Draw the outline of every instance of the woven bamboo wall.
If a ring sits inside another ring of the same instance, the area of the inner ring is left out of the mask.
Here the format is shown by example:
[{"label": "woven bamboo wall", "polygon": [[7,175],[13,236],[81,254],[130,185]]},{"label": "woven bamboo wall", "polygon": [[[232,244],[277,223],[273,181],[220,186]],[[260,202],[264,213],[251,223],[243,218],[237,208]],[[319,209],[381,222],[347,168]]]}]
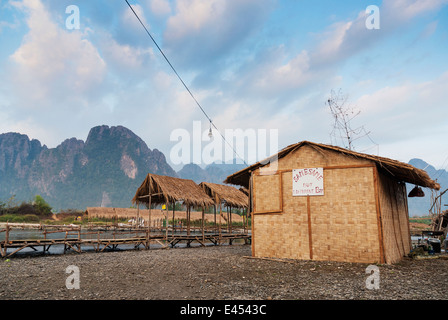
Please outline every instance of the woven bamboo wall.
[{"label": "woven bamboo wall", "polygon": [[[363,167],[349,168],[345,166],[356,166],[370,165],[370,161],[345,156],[339,153],[319,150],[305,146],[279,160],[279,168],[282,179],[283,191],[282,195],[283,213],[255,214],[253,225],[253,255],[260,257],[272,257],[298,259],[328,260],[371,263],[380,261],[380,248],[373,173],[374,167]],[[344,166],[343,168],[324,169],[324,196],[309,196],[309,208],[307,197],[292,197],[292,174],[291,169],[313,167],[328,167],[331,166]],[[271,198],[276,197],[277,191],[269,192],[269,185],[263,184],[264,195],[260,203],[265,203]],[[254,175],[254,199],[256,210],[260,200],[257,191],[257,179]]]},{"label": "woven bamboo wall", "polygon": [[409,225],[406,188],[405,184],[396,181],[381,173],[379,175],[379,195],[381,207],[382,225],[384,242],[385,259],[387,263],[395,263],[402,259],[402,257],[408,254],[411,249],[411,245]]},{"label": "woven bamboo wall", "polygon": [[380,261],[379,240],[373,176],[373,168],[349,168],[345,169],[330,169],[324,171],[325,188],[325,196],[310,197],[310,213],[312,226],[313,260],[325,260],[372,263]]},{"label": "woven bamboo wall", "polygon": [[[302,197],[292,197],[292,185],[291,172],[282,173],[283,189],[283,213],[278,214],[274,213],[258,214],[254,216],[253,225],[253,249],[255,256],[262,257],[269,257],[299,259],[310,259],[309,252],[308,230],[306,198]],[[287,190],[291,190],[291,196],[286,196]],[[266,198],[263,201],[269,200],[270,196],[266,194]],[[255,199],[257,209],[259,199]],[[259,188],[254,182],[254,189]],[[279,176],[275,175],[276,179]],[[258,180],[254,179],[255,183]]]},{"label": "woven bamboo wall", "polygon": [[279,175],[255,175],[254,178],[254,184],[257,186],[254,189],[254,195],[255,199],[257,199],[256,203],[255,212],[282,212],[282,207],[281,198],[282,196],[281,191],[282,189],[280,185],[281,180]]}]

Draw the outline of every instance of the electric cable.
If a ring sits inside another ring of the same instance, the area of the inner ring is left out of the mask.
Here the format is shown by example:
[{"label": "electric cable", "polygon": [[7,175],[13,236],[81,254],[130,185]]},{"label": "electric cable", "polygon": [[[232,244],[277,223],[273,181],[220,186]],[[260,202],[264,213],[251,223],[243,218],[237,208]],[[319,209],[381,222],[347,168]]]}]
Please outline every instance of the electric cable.
[{"label": "electric cable", "polygon": [[227,141],[223,135],[218,129],[211,119],[205,111],[199,102],[185,83],[181,77],[167,57],[161,48],[151,34],[136,12],[132,7],[128,1],[129,0],[125,0],[125,1],[131,10],[155,45],[164,58],[175,74],[190,95],[205,116],[209,121],[212,126],[213,126],[222,138],[229,146],[233,151],[235,155],[243,161],[246,166],[249,166],[243,158],[239,156],[234,147]]}]

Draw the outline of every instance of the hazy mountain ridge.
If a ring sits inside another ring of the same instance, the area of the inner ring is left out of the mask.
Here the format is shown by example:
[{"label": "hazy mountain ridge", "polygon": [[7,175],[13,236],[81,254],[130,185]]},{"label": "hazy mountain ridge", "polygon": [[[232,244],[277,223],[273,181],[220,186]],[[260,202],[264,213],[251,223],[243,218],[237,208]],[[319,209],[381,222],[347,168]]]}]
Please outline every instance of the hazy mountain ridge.
[{"label": "hazy mountain ridge", "polygon": [[17,201],[31,200],[36,194],[41,194],[54,208],[61,209],[74,208],[83,209],[88,206],[108,205],[129,207],[135,191],[149,172],[163,175],[178,176],[167,162],[163,153],[156,149],[150,150],[145,142],[127,128],[120,126],[115,127],[103,126],[98,126],[91,129],[85,142],[75,138],[67,139],[55,148],[48,148],[37,140],[31,140],[25,135],[18,133],[0,134],[0,199],[6,200],[15,194]]},{"label": "hazy mountain ridge", "polygon": [[[0,200],[4,201],[15,195],[17,202],[30,200],[37,194],[42,196],[56,209],[67,209],[71,208],[84,209],[88,206],[102,206],[131,207],[131,200],[147,173],[152,173],[190,179],[197,183],[204,182],[222,183],[227,176],[244,168],[244,164],[211,164],[203,168],[196,164],[187,164],[176,173],[167,162],[164,154],[156,149],[150,149],[144,141],[130,130],[124,127],[97,126],[91,129],[85,142],[75,138],[67,139],[55,148],[49,148],[36,139],[31,139],[26,135],[18,133],[10,133],[0,134]],[[448,171],[438,170],[421,159],[410,159],[409,164],[426,171],[432,179],[437,179],[441,186],[441,192],[448,187]],[[419,215],[427,215],[431,204],[431,189],[424,188],[425,198],[408,198],[410,216]],[[408,193],[415,186],[407,184]]]},{"label": "hazy mountain ridge", "polygon": [[[423,160],[415,158],[409,161],[409,165],[410,164],[417,168],[425,170],[432,179],[437,180],[441,187],[440,192],[442,192],[448,188],[448,173],[446,170],[442,169],[437,170],[437,169]],[[430,208],[432,204],[431,199],[431,189],[423,188],[425,196],[420,198],[416,197],[408,198],[409,216],[421,216],[428,215]],[[415,185],[407,184],[407,192],[409,193]],[[445,199],[442,204],[448,204],[448,200],[442,197],[442,200]],[[442,207],[442,211],[448,209],[448,207]]]},{"label": "hazy mountain ridge", "polygon": [[240,170],[244,169],[247,165],[235,163],[229,164],[221,164],[213,163],[206,166],[203,170],[199,165],[191,163],[192,164],[186,164],[182,169],[177,172],[180,178],[194,180],[196,183],[207,182],[222,184],[225,179],[230,175]]}]

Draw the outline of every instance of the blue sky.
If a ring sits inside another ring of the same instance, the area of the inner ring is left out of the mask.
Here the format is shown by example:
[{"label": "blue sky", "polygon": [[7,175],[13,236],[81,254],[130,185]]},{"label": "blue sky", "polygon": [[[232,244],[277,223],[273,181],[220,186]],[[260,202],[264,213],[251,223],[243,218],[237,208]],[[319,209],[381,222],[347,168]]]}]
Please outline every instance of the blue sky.
[{"label": "blue sky", "polygon": [[[448,155],[448,103],[446,97],[448,86],[448,0],[321,1],[241,0],[129,0],[169,59],[220,131],[227,129],[265,129],[278,130],[278,148],[304,140],[331,144],[332,117],[325,103],[333,89],[348,95],[348,104],[360,112],[353,122],[353,127],[362,126],[371,134],[356,141],[355,150],[379,155],[407,162],[413,157],[421,158],[438,168],[446,167]],[[202,121],[203,130],[208,130],[208,122],[135,18],[124,0],[26,0],[20,1],[0,0],[0,133],[13,131],[23,133],[53,148],[71,136],[85,141],[90,128],[97,125],[124,125],[138,135],[151,147],[159,149],[169,158],[170,151],[177,142],[170,141],[170,133],[179,128],[192,131],[193,121]],[[380,29],[366,29],[366,7],[373,4],[379,7]],[[80,28],[71,30],[66,27],[68,5],[78,5],[80,16]]]}]

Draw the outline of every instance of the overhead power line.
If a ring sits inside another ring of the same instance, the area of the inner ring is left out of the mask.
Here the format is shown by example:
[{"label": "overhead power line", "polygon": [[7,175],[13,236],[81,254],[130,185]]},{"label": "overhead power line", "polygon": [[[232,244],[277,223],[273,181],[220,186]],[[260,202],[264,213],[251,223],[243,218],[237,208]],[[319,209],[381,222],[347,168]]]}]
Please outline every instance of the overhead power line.
[{"label": "overhead power line", "polygon": [[226,142],[233,151],[235,155],[243,161],[245,165],[248,165],[244,159],[239,156],[235,149],[225,138],[215,125],[212,120],[205,111],[181,77],[167,57],[161,48],[151,34],[136,12],[127,0],[125,1],[135,16],[155,45],[164,58],[175,74],[197,105],[205,116],[209,121],[211,126],[213,126],[222,138],[224,142]]}]

